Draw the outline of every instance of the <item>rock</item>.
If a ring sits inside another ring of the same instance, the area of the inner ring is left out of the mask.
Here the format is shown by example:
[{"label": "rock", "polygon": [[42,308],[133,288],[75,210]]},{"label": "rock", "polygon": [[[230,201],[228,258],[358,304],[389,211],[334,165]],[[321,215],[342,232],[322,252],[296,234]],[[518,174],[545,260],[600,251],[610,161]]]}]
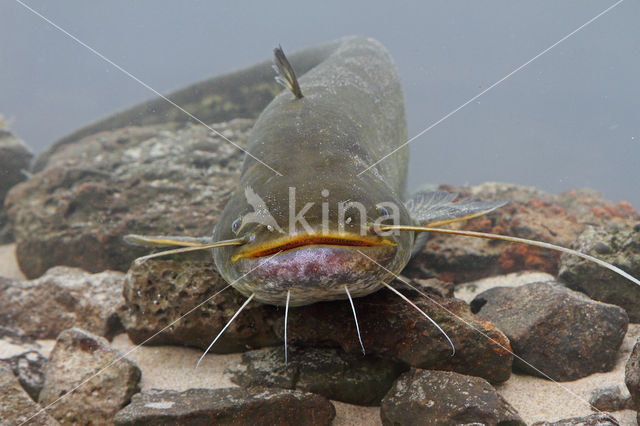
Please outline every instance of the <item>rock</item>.
[{"label": "rock", "polygon": [[575,417],[552,422],[536,422],[531,426],[619,426],[619,422],[612,416],[608,413],[597,413],[582,417]]},{"label": "rock", "polygon": [[23,141],[12,135],[9,131],[5,130],[0,127],[0,244],[6,244],[13,241],[13,236],[4,207],[4,203],[6,195],[11,187],[22,181],[26,180],[27,177],[24,171],[28,170],[31,159],[33,155],[31,151]]},{"label": "rock", "polygon": [[0,361],[6,366],[10,367],[22,387],[34,401],[38,400],[39,393],[44,383],[44,368],[47,358],[43,353],[48,353],[41,344],[16,330],[0,327]]},{"label": "rock", "polygon": [[[217,334],[240,307],[246,298],[231,288],[217,294],[228,285],[217,273],[212,261],[151,259],[141,264],[133,264],[127,275],[123,291],[126,306],[121,312],[123,324],[131,340],[135,343],[188,345],[206,349]],[[273,330],[274,322],[285,314],[283,309],[258,303],[250,303],[210,350],[215,353],[237,352],[259,347],[276,345],[281,342]],[[151,341],[144,342],[158,333]]]},{"label": "rock", "polygon": [[324,396],[329,399],[360,405],[379,405],[381,400],[398,376],[409,367],[400,363],[369,356],[364,357],[360,354],[347,354],[335,349],[306,349],[289,347],[288,363],[285,364],[283,347],[274,347],[244,353],[242,357],[242,367],[231,370],[233,382],[244,387],[263,386],[302,390]]},{"label": "rock", "polygon": [[[354,300],[367,353],[399,361],[422,368],[447,369],[484,377],[491,381],[500,382],[508,379],[511,369],[510,347],[507,338],[490,324],[474,317],[465,303],[449,298],[440,298],[440,290],[422,286],[423,292],[428,291],[438,303],[466,322],[462,322],[416,293],[409,295],[415,299],[417,304],[444,328],[456,345],[456,356],[451,358],[451,348],[442,334],[414,309],[389,291],[383,290],[366,297]],[[205,349],[246,299],[233,289],[229,289],[208,300],[226,285],[215,272],[214,265],[210,261],[188,260],[182,259],[173,260],[152,259],[139,265],[133,265],[127,276],[123,293],[126,301],[121,317],[128,334],[134,343],[159,344],[181,344]],[[337,301],[290,309],[288,334],[290,344],[308,347],[341,347],[346,353],[361,354],[352,313],[348,301]],[[212,352],[225,353],[283,344],[284,308],[251,302],[235,320],[213,347]],[[492,341],[468,327],[468,323],[485,333]]]},{"label": "rock", "polygon": [[381,402],[381,417],[383,425],[438,425],[447,424],[526,425],[515,409],[499,395],[491,385],[483,379],[449,372],[412,369],[403,373]]},{"label": "rock", "polygon": [[524,271],[503,275],[495,276],[460,284],[455,287],[455,297],[468,303],[471,303],[475,296],[491,288],[498,287],[518,287],[523,285],[537,282],[554,281],[555,279],[552,275],[542,272]]},{"label": "rock", "polygon": [[82,330],[75,328],[64,331],[59,335],[54,348],[49,357],[45,370],[45,382],[39,397],[39,403],[44,406],[51,405],[47,412],[63,424],[86,423],[107,423],[131,399],[132,395],[139,391],[138,385],[141,375],[140,369],[131,361],[109,346],[105,339]]},{"label": "rock", "polygon": [[0,292],[3,296],[0,300],[0,321],[5,327],[17,330],[34,338],[47,339],[54,338],[65,329],[73,327],[81,327],[93,333],[110,338],[123,329],[117,313],[123,304],[122,289],[124,274],[112,271],[107,271],[93,275],[76,268],[56,267],[48,271],[43,277],[30,281],[25,281],[0,277]]},{"label": "rock", "polygon": [[206,424],[253,425],[330,425],[335,415],[335,409],[329,401],[321,396],[293,390],[258,388],[191,389],[181,392],[170,390],[151,390],[133,396],[131,403],[118,413],[113,420],[116,425],[201,425]]},{"label": "rock", "polygon": [[44,369],[47,358],[39,352],[35,350],[30,350],[2,360],[7,365],[10,367],[22,387],[34,401],[38,400],[39,395],[44,383]]},{"label": "rock", "polygon": [[630,393],[636,409],[640,408],[640,338],[635,344],[625,367],[625,384]]},{"label": "rock", "polygon": [[515,354],[524,359],[526,363],[515,357],[513,366],[529,374],[540,375],[559,381],[574,380],[596,372],[609,371],[615,364],[617,351],[621,344],[627,329],[628,319],[624,310],[616,306],[593,301],[581,293],[570,290],[556,283],[546,282],[526,285],[514,288],[493,288],[477,296],[471,303],[472,311],[482,318],[493,323],[508,336]]},{"label": "rock", "polygon": [[[570,288],[585,293],[594,299],[607,303],[615,304],[624,308],[632,322],[640,322],[640,287],[631,281],[600,266],[574,256],[562,255],[559,279]],[[640,223],[634,226],[620,227],[609,227],[605,229],[598,229],[589,227],[582,233],[574,244],[573,248],[601,259],[622,269],[635,277],[640,277]]]},{"label": "rock", "polygon": [[[587,222],[602,226],[613,222],[628,225],[640,221],[640,215],[628,203],[610,204],[598,194],[590,190],[571,191],[558,195],[553,195],[534,188],[502,183],[487,183],[479,186],[458,188],[444,186],[440,189],[486,200],[510,200],[509,204],[488,215],[453,225],[460,229],[501,234],[544,241],[568,247],[584,229]],[[412,278],[418,277],[428,271],[442,280],[458,283],[477,280],[489,276],[498,275],[525,270],[535,270],[557,275],[560,256],[558,252],[528,246],[481,239],[456,236],[431,234],[424,249],[412,259],[404,273]]]},{"label": "rock", "polygon": [[[6,199],[7,212],[15,233],[19,265],[29,278],[40,276],[53,265],[77,266],[94,273],[108,269],[126,271],[132,260],[149,252],[148,248],[129,246],[121,239],[125,234],[206,236],[211,234],[218,217],[238,179],[244,153],[204,127],[186,124],[184,129],[176,130],[174,125],[125,128],[93,135],[76,142],[61,146],[47,158],[46,167],[26,181],[13,187]],[[238,144],[243,144],[253,121],[239,119],[213,127]]]},{"label": "rock", "polygon": [[23,390],[13,373],[11,367],[4,362],[0,362],[0,389],[2,389],[2,396],[0,399],[0,418],[3,424],[18,425],[27,423],[30,425],[58,425],[60,424],[30,398],[28,394]]},{"label": "rock", "polygon": [[617,411],[629,408],[632,409],[633,405],[630,395],[627,392],[624,396],[619,386],[614,386],[594,389],[594,390],[589,401],[590,405],[596,409],[602,411]]},{"label": "rock", "polygon": [[[421,309],[440,325],[454,343],[456,352],[454,357],[448,341],[431,323],[412,307],[389,290],[384,289],[366,297],[353,299],[362,337],[367,354],[398,360],[418,368],[448,370],[483,377],[492,382],[502,382],[510,377],[512,357],[508,339],[489,322],[483,321],[473,315],[466,303],[452,298],[441,298],[435,292],[430,294],[430,301],[417,293],[406,292],[407,296]],[[361,354],[351,306],[347,301],[321,303],[290,309],[289,314],[288,336],[290,344],[302,346],[312,346],[341,347],[346,353]],[[279,335],[283,334],[283,320],[281,317],[277,331]]]}]

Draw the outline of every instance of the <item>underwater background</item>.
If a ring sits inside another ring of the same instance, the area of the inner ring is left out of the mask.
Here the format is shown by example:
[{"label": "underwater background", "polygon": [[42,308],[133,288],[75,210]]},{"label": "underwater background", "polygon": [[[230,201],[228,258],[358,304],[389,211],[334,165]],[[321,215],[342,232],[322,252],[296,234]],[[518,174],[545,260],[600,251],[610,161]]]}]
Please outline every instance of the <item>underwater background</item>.
[{"label": "underwater background", "polygon": [[[30,1],[26,3],[158,91],[165,93],[202,79],[247,66],[270,57],[272,48],[280,43],[288,52],[350,34],[363,34],[380,40],[394,56],[404,85],[410,136],[416,135],[462,105],[599,14],[616,2],[584,1],[419,2],[396,4],[369,1],[306,3],[292,1],[243,3],[225,2],[112,1],[105,3]],[[504,181],[534,186],[554,192],[583,187],[595,188],[615,203],[624,199],[639,208],[640,108],[640,33],[637,29],[638,2],[624,1],[428,131],[411,143],[410,190],[425,183],[475,184],[487,181]],[[156,95],[16,2],[5,0],[0,5],[0,112],[11,124],[12,131],[38,152],[55,140],[84,125]]]}]

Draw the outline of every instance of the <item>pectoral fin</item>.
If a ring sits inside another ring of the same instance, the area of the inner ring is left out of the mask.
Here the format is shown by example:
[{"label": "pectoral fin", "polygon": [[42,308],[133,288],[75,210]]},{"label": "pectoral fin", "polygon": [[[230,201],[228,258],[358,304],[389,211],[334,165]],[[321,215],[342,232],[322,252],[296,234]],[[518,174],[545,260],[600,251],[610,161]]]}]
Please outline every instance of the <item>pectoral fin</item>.
[{"label": "pectoral fin", "polygon": [[173,246],[188,247],[196,247],[212,243],[211,237],[201,237],[199,238],[195,237],[173,236],[146,236],[134,234],[129,234],[123,237],[126,243],[133,245],[151,247],[169,247]]},{"label": "pectoral fin", "polygon": [[504,201],[484,201],[476,199],[465,198],[455,201],[459,194],[451,193],[444,191],[430,191],[428,192],[419,192],[405,204],[412,218],[415,222],[424,226],[437,226],[470,219],[487,214],[494,210],[508,203]]}]

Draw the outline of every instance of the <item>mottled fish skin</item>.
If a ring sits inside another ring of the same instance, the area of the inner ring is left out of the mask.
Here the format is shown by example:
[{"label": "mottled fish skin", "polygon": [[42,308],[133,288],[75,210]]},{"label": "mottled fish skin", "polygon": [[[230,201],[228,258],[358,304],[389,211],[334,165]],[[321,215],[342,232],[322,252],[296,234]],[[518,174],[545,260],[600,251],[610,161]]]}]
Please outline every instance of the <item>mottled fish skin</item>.
[{"label": "mottled fish skin", "polygon": [[[296,213],[307,203],[314,203],[304,216],[317,233],[322,220],[321,203],[329,203],[329,232],[337,232],[337,204],[348,200],[360,202],[367,208],[367,221],[380,217],[377,203],[388,202],[399,207],[399,223],[413,223],[403,204],[406,184],[408,149],[401,149],[362,175],[357,174],[408,140],[401,84],[391,57],[379,42],[365,37],[347,37],[336,42],[329,55],[319,55],[317,64],[298,77],[303,97],[298,99],[289,91],[282,91],[261,113],[250,135],[247,147],[250,153],[279,172],[281,177],[250,156],[245,157],[240,183],[223,211],[213,236],[214,241],[238,237],[233,230],[233,222],[251,212],[244,189],[249,188],[263,199],[281,229],[289,230],[289,188],[295,187]],[[371,247],[306,246],[271,257],[231,259],[239,252],[280,237],[279,233],[257,223],[242,228],[242,235],[255,234],[254,242],[241,247],[225,247],[213,250],[216,266],[224,278],[245,295],[256,294],[255,300],[278,305],[285,304],[287,291],[291,292],[291,306],[348,297],[343,286],[348,285],[352,296],[364,296],[380,288],[380,282],[392,276],[357,251],[361,250],[394,273],[399,273],[409,260],[414,237],[413,232],[403,232],[390,237],[394,243]],[[356,214],[345,230],[354,234],[360,233],[360,216]]]}]

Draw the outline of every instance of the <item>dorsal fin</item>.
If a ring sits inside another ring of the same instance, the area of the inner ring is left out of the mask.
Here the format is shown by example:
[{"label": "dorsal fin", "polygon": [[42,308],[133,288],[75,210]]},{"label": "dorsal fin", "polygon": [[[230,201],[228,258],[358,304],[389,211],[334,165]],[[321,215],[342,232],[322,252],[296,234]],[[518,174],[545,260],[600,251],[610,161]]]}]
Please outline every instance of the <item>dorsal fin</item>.
[{"label": "dorsal fin", "polygon": [[275,78],[276,81],[291,91],[295,97],[299,99],[304,97],[303,96],[293,68],[286,57],[280,45],[274,49],[275,58],[273,67],[277,74]]}]

